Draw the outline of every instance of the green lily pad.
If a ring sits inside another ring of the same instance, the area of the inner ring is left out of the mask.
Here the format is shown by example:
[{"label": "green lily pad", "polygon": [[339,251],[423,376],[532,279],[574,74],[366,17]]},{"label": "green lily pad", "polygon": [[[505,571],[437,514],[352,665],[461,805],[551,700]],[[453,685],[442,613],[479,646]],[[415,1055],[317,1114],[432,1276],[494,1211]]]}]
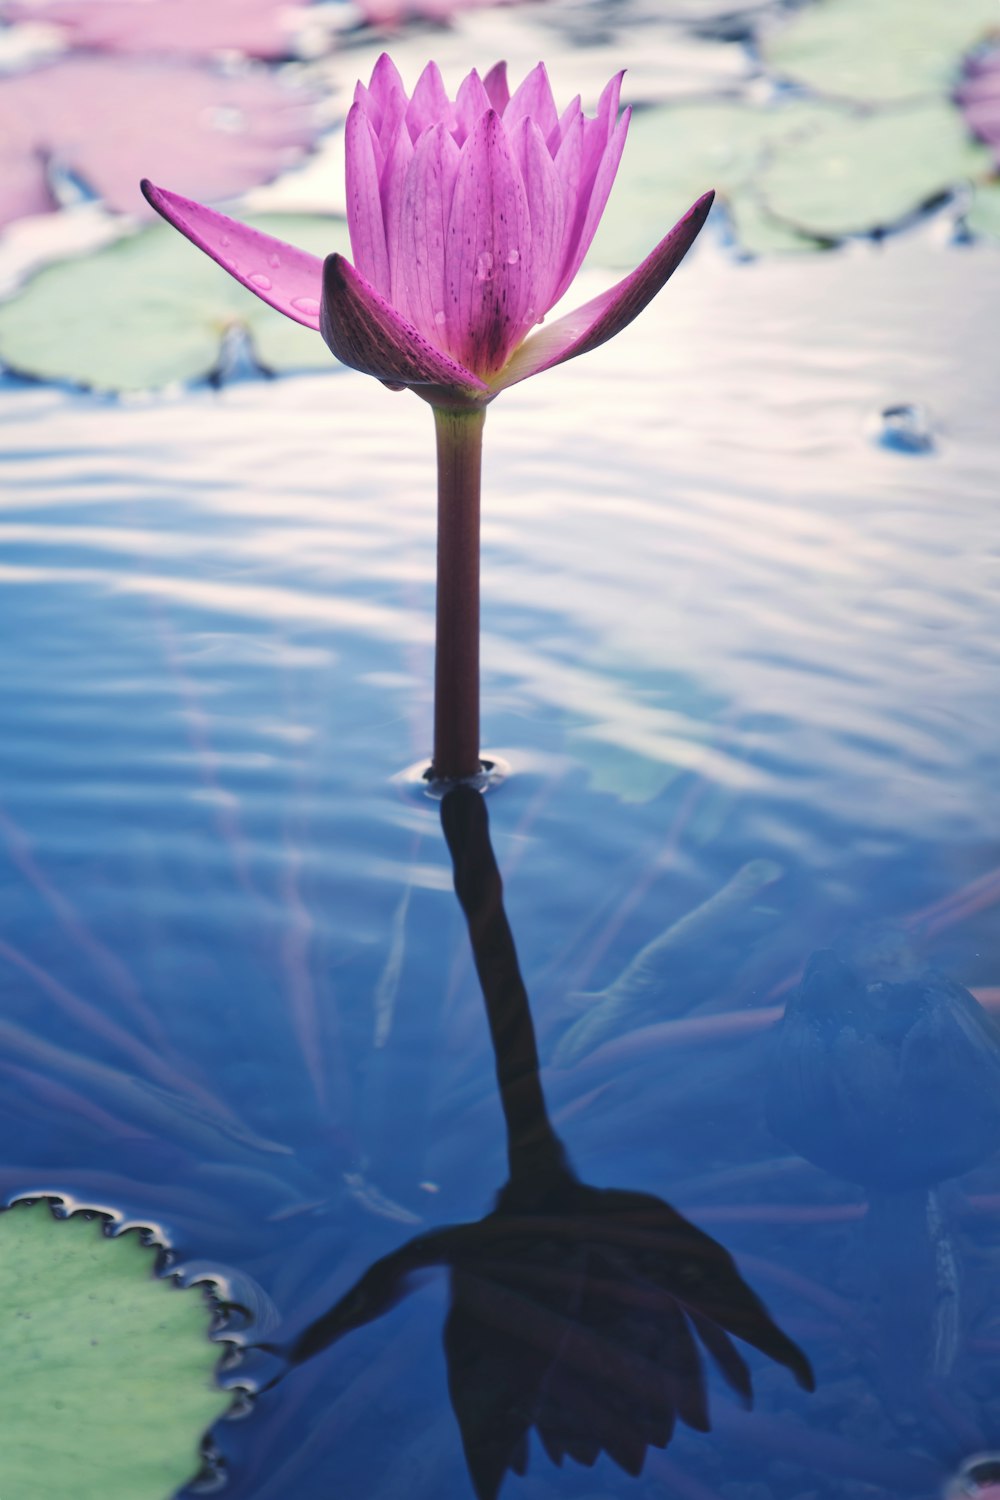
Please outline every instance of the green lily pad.
[{"label": "green lily pad", "polygon": [[787,24],[764,37],[761,51],[769,69],[809,86],[823,94],[858,101],[895,101],[948,91],[957,75],[960,56],[998,21],[996,0],[820,0],[795,12]]},{"label": "green lily pad", "polygon": [[826,242],[823,238],[799,232],[794,228],[771,215],[761,203],[753,184],[743,186],[731,195],[728,203],[734,239],[740,249],[752,256],[809,252],[813,253],[825,247]]},{"label": "green lily pad", "polygon": [[965,216],[966,227],[974,234],[985,237],[1000,240],[1000,181],[978,185],[971,207]]},{"label": "green lily pad", "polygon": [[931,102],[874,113],[831,118],[811,135],[782,145],[757,179],[766,210],[803,232],[830,238],[892,227],[961,181],[981,175],[989,168],[989,152],[969,140],[960,116],[944,102]]},{"label": "green lily pad", "polygon": [[0,1305],[3,1328],[0,1400],[4,1414],[4,1435],[0,1450],[0,1495],[50,1500],[83,1493],[107,1500],[165,1500],[198,1472],[200,1436],[231,1404],[213,1380],[219,1349],[209,1341],[207,1311],[203,1297],[154,1274],[155,1254],[134,1231],[108,1238],[100,1219],[78,1214],[60,1222],[44,1202],[0,1211]]},{"label": "green lily pad", "polygon": [[[205,376],[217,365],[223,334],[236,323],[248,331],[258,362],[271,371],[333,368],[333,360],[318,334],[291,321],[259,300],[169,226],[158,224],[87,256],[53,265],[37,274],[18,295],[0,307],[0,361],[19,373],[111,391],[152,389]],[[268,233],[320,256],[335,250],[350,253],[346,221],[317,216],[273,215],[254,217],[251,222]]]},{"label": "green lily pad", "polygon": [[803,240],[785,226],[772,223],[770,238],[759,223],[760,211],[754,209],[742,191],[768,153],[817,129],[831,114],[830,106],[793,99],[769,109],[737,100],[695,102],[636,111],[611,199],[589,255],[592,263],[613,268],[632,268],[647,254],[692,201],[712,186],[722,199],[729,200],[738,237],[745,222],[749,233],[741,243],[747,250],[803,248]]}]

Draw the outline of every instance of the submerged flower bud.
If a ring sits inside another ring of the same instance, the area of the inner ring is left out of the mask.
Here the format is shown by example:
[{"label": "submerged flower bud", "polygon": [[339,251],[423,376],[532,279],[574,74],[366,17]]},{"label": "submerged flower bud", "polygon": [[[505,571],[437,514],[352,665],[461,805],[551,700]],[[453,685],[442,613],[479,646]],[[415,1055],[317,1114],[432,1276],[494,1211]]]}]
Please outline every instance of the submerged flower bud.
[{"label": "submerged flower bud", "polygon": [[259,297],[298,322],[318,329],[338,359],[397,388],[416,387],[435,404],[484,404],[505,387],[600,345],[630,323],[668,279],[698,234],[714,195],[706,193],[628,278],[542,332],[533,331],[569,287],[593,239],[620,163],[630,112],[618,113],[622,74],[608,82],[593,118],[586,117],[577,97],[559,114],[542,63],[511,94],[502,62],[481,78],[471,71],[452,101],[432,61],[409,96],[392,61],[383,53],[367,87],[359,83],[346,125],[347,204],[354,264],[336,253],[321,261],[146,181],[142,190],[160,213]]}]

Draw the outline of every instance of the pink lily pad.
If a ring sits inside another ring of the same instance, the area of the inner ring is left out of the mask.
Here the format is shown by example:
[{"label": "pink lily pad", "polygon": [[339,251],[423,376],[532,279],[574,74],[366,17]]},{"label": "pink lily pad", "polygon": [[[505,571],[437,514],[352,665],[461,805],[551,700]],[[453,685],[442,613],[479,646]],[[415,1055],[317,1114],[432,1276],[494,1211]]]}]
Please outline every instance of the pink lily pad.
[{"label": "pink lily pad", "polygon": [[224,51],[235,51],[258,58],[271,59],[288,56],[293,29],[303,14],[303,8],[277,0],[145,0],[5,0],[0,6],[0,18],[8,23],[25,22],[43,23],[60,29],[72,46],[113,53],[202,56]]},{"label": "pink lily pad", "polygon": [[963,80],[956,92],[955,98],[971,131],[982,141],[993,149],[997,165],[1000,166],[1000,47],[993,47],[972,57],[966,63]]},{"label": "pink lily pad", "polygon": [[354,0],[368,26],[390,30],[394,29],[411,20],[426,20],[444,22],[461,11],[492,5],[512,3],[512,0]]},{"label": "pink lily pad", "polygon": [[147,212],[137,185],[147,172],[181,178],[203,197],[217,199],[233,196],[278,176],[314,144],[319,131],[312,96],[261,70],[225,76],[192,64],[84,56],[63,57],[32,70],[0,79],[0,228],[23,215],[58,208],[50,177],[54,168],[74,174],[114,210],[139,215]]}]

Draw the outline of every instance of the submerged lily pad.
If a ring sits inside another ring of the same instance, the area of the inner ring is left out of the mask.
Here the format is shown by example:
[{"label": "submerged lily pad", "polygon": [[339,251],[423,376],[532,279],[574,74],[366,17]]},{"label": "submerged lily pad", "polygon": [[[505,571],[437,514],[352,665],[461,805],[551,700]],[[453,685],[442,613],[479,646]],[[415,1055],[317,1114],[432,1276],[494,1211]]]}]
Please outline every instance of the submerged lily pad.
[{"label": "submerged lily pad", "polygon": [[[729,203],[739,241],[748,251],[801,248],[808,243],[779,223],[764,224],[747,191],[749,181],[763,159],[782,142],[793,141],[814,130],[830,116],[830,106],[794,100],[769,109],[735,100],[659,107],[635,112],[609,207],[591,249],[591,262],[615,268],[636,266],[695,198],[711,187]],[[745,240],[741,234],[745,223],[748,232]]]},{"label": "submerged lily pad", "polygon": [[989,165],[988,152],[969,141],[960,116],[944,102],[930,102],[872,114],[832,117],[811,135],[783,145],[760,175],[759,183],[765,207],[775,216],[805,233],[833,238],[887,228],[899,223],[962,181],[982,175]]},{"label": "submerged lily pad", "polygon": [[[88,256],[54,265],[39,273],[18,296],[0,307],[0,361],[18,373],[106,390],[143,390],[204,377],[217,366],[223,334],[236,323],[248,331],[258,362],[269,371],[333,368],[333,360],[318,334],[287,319],[260,301],[167,225],[156,225]],[[253,223],[273,236],[321,256],[336,250],[350,253],[346,222],[312,215],[254,216]]]},{"label": "submerged lily pad", "polygon": [[959,57],[999,20],[995,0],[819,0],[796,11],[786,24],[765,37],[761,48],[768,68],[831,96],[860,101],[895,101],[948,91],[957,72]]},{"label": "submerged lily pad", "polygon": [[205,1300],[154,1274],[155,1254],[132,1232],[108,1238],[101,1220],[80,1214],[59,1222],[44,1202],[0,1211],[0,1315],[3,1325],[0,1401],[4,1414],[4,1435],[0,1451],[0,1494],[51,1500],[74,1494],[100,1495],[103,1500],[163,1500],[198,1472],[200,1436],[231,1404],[213,1380],[218,1351],[208,1338]]}]

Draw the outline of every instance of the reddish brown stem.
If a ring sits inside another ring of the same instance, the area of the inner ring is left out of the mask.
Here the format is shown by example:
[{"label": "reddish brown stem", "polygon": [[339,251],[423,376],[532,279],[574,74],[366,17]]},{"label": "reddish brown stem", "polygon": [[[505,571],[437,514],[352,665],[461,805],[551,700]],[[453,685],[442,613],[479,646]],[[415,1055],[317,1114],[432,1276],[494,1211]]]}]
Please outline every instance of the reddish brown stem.
[{"label": "reddish brown stem", "polygon": [[457,411],[435,407],[438,471],[438,520],[434,743],[431,773],[435,779],[453,780],[473,776],[480,771],[479,719],[479,581],[481,453],[485,408]]}]

